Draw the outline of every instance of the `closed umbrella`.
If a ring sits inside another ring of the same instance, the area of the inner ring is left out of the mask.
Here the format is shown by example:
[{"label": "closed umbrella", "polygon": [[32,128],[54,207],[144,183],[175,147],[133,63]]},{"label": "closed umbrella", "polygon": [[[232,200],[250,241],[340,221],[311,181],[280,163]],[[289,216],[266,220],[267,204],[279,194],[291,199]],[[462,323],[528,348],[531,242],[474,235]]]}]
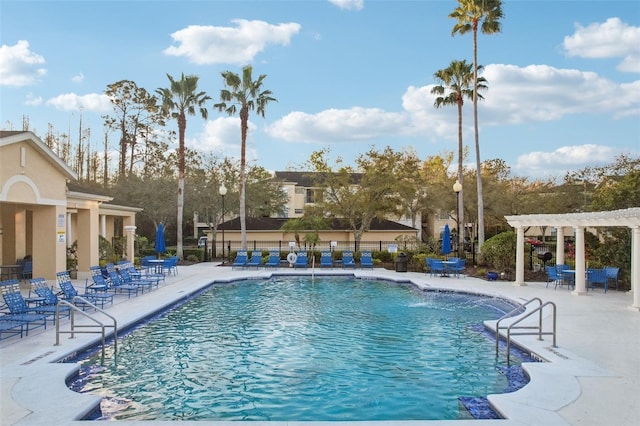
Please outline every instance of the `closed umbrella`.
[{"label": "closed umbrella", "polygon": [[441,250],[442,254],[446,256],[447,255],[451,252],[450,229],[447,223],[444,228],[442,239],[442,245]]},{"label": "closed umbrella", "polygon": [[156,235],[155,246],[155,250],[157,253],[159,258],[159,254],[167,252],[166,251],[166,245],[164,233],[164,227],[162,223],[160,223],[157,228]]}]

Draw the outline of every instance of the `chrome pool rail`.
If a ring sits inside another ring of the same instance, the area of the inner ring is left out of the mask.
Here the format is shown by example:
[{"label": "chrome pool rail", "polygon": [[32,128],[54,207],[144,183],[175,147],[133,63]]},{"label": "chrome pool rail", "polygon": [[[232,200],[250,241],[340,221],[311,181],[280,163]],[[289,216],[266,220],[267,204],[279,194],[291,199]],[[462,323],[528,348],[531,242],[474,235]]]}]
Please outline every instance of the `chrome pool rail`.
[{"label": "chrome pool rail", "polygon": [[[101,334],[102,357],[104,358],[105,354],[106,334],[106,328],[113,328],[114,345],[114,349],[117,350],[117,322],[115,318],[100,308],[80,296],[75,296],[71,302],[62,300],[58,302],[56,313],[56,341],[55,346],[60,346],[60,334],[71,334],[70,339],[74,338],[76,333],[95,334]],[[69,306],[71,310],[71,316],[70,321],[71,329],[67,331],[60,330],[59,311],[60,305]],[[95,317],[81,309],[73,303],[77,301],[93,308],[112,320],[113,324],[105,324]],[[79,313],[95,324],[75,324],[75,312]],[[95,330],[97,326],[101,330]],[[88,329],[85,331],[76,329],[82,329]],[[93,328],[94,330],[87,330]]]}]

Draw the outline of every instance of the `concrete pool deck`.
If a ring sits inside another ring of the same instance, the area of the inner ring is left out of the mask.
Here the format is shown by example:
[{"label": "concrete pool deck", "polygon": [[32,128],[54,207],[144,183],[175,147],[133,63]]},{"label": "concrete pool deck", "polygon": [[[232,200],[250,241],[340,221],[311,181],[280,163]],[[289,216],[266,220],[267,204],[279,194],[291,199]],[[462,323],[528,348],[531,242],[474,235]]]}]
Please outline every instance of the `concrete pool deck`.
[{"label": "concrete pool deck", "polygon": [[[546,283],[530,283],[526,286],[514,286],[511,282],[461,278],[430,277],[422,273],[399,273],[382,269],[366,270],[317,269],[236,270],[213,263],[203,263],[190,266],[180,266],[178,275],[169,277],[160,288],[136,297],[116,296],[114,305],[105,310],[116,318],[121,329],[215,281],[227,281],[250,277],[267,277],[272,274],[352,274],[363,277],[375,277],[412,282],[420,288],[438,288],[465,291],[503,297],[522,303],[535,297],[541,298],[543,302],[552,301],[557,307],[557,347],[553,349],[550,335],[539,342],[536,336],[514,336],[514,341],[549,362],[529,363],[523,365],[531,379],[530,383],[516,392],[489,396],[490,402],[507,420],[408,421],[402,422],[358,422],[357,425],[479,425],[541,425],[636,426],[640,424],[640,311],[631,308],[632,295],[627,292],[594,290],[583,296],[576,296],[565,288],[546,288]],[[87,424],[72,420],[91,410],[101,398],[93,395],[78,394],[66,388],[65,379],[76,371],[75,365],[54,362],[100,339],[96,335],[82,334],[71,340],[67,335],[61,335],[61,346],[55,346],[55,327],[48,325],[46,330],[32,330],[27,338],[11,337],[0,341],[0,425],[31,425],[61,426]],[[155,421],[115,421],[124,426],[138,424],[146,426],[177,424],[181,426],[226,425],[240,426],[320,425],[337,426],[350,422],[269,422],[183,421],[177,422]],[[544,329],[550,329],[550,311],[545,310]],[[61,320],[61,329],[69,330],[69,319]]]}]

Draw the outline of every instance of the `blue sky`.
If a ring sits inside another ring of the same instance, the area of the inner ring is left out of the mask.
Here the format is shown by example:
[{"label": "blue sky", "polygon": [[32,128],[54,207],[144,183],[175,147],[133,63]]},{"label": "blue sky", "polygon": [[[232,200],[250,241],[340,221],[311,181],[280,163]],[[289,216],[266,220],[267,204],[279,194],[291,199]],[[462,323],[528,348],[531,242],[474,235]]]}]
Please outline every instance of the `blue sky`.
[{"label": "blue sky", "polygon": [[[199,89],[212,96],[208,121],[189,116],[187,146],[222,156],[239,157],[240,143],[239,120],[212,109],[224,84],[220,72],[228,70],[239,73],[243,65],[252,64],[255,76],[267,74],[264,84],[279,102],[268,104],[265,118],[251,115],[247,157],[270,170],[300,169],[313,151],[326,147],[349,163],[372,147],[413,148],[421,158],[457,149],[457,113],[454,107],[435,109],[430,91],[435,83],[433,74],[456,60],[472,61],[472,34],[450,36],[455,22],[447,17],[458,3],[452,0],[171,1],[33,1],[2,0],[0,4],[0,121],[2,129],[22,129],[22,116],[28,116],[31,129],[44,138],[49,123],[76,142],[81,109],[84,127],[91,127],[91,146],[103,145],[104,131],[101,116],[112,111],[104,93],[107,85],[126,78],[154,93],[157,88],[170,86],[166,74],[179,78],[181,73],[199,75]],[[619,154],[640,155],[640,2],[633,0],[515,0],[503,2],[502,33],[478,36],[478,58],[490,87],[479,107],[481,160],[504,159],[515,175],[532,177],[563,176],[566,171],[609,163]],[[470,151],[466,164],[475,165],[472,106],[469,100],[464,111],[464,142]],[[110,148],[117,148],[117,135],[109,134]]]}]

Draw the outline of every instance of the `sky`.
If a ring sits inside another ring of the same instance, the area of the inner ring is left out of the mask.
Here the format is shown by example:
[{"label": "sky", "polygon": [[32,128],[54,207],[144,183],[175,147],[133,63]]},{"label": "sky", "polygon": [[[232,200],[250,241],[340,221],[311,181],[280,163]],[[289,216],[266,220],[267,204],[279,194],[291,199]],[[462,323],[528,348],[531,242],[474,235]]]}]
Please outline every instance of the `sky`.
[{"label": "sky", "polygon": [[[451,36],[455,21],[447,17],[458,4],[453,0],[374,0],[92,1],[58,1],[0,0],[0,127],[4,130],[22,130],[23,116],[28,118],[30,129],[44,139],[49,123],[59,133],[70,133],[77,142],[80,117],[84,128],[91,127],[91,146],[103,145],[105,131],[101,117],[113,111],[104,92],[109,84],[128,79],[151,92],[170,86],[167,74],[179,79],[181,74],[199,76],[198,90],[211,96],[208,119],[188,116],[186,145],[200,152],[236,158],[240,155],[240,120],[213,109],[224,86],[221,72],[240,72],[244,65],[253,66],[253,79],[265,74],[264,86],[278,100],[267,105],[264,118],[254,113],[250,117],[246,159],[269,170],[301,170],[313,151],[328,148],[332,159],[340,157],[348,164],[372,148],[412,149],[422,158],[457,151],[457,108],[434,108],[434,73],[458,59],[473,63],[472,33]],[[492,35],[478,34],[478,57],[488,88],[478,106],[481,160],[504,159],[514,175],[532,178],[563,177],[566,172],[612,163],[618,155],[640,156],[640,2],[633,0],[503,0],[502,32]],[[467,101],[463,110],[463,141],[469,152],[464,164],[475,169],[472,101]],[[110,149],[116,150],[118,135],[108,134]],[[175,121],[169,122],[168,130],[177,130]]]}]

